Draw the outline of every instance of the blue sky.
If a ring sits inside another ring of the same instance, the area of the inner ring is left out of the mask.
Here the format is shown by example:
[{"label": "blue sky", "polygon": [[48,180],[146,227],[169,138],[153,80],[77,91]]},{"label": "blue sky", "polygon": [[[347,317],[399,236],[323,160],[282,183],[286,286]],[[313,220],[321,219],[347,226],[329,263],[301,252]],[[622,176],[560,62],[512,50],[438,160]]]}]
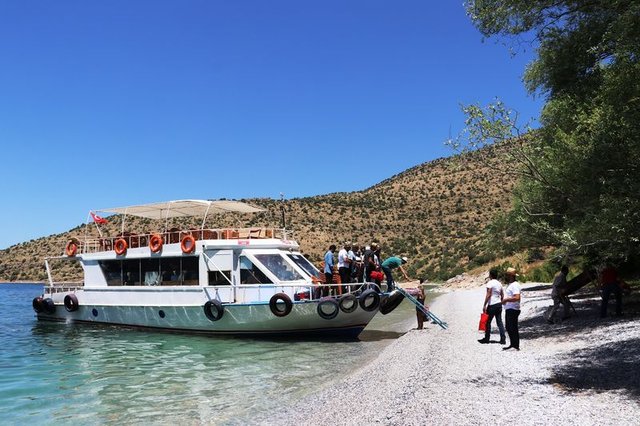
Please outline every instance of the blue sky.
[{"label": "blue sky", "polygon": [[278,197],[281,192],[288,198],[361,190],[417,164],[452,154],[443,144],[450,132],[457,135],[463,124],[460,103],[490,103],[496,96],[528,118],[538,116],[542,101],[528,96],[521,81],[525,65],[531,60],[532,50],[512,57],[506,47],[491,40],[485,42],[466,16],[461,1],[293,1],[278,0],[204,1],[32,1],[0,2],[0,140],[2,144],[0,248],[67,230],[84,222],[89,210],[176,199]]}]

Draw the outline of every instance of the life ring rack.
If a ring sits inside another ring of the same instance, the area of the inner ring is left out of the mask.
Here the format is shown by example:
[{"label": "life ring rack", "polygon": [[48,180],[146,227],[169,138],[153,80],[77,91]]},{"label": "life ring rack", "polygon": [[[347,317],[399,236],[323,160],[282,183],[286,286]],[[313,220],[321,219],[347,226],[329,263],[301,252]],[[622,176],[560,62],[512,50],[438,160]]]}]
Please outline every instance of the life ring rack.
[{"label": "life ring rack", "polygon": [[149,247],[152,253],[157,253],[161,251],[163,246],[163,241],[164,243],[162,236],[158,234],[152,234],[149,240]]},{"label": "life ring rack", "polygon": [[118,238],[114,243],[114,249],[116,254],[118,255],[122,255],[126,254],[128,248],[128,244],[124,238]]}]

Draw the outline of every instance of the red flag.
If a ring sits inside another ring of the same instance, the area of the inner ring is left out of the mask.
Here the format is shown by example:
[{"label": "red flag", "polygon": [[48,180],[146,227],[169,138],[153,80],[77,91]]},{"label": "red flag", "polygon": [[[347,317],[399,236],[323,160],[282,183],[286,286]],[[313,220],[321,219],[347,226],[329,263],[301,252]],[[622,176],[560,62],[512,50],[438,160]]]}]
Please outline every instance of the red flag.
[{"label": "red flag", "polygon": [[108,221],[92,212],[90,212],[91,215],[95,223],[100,224],[104,224],[108,223]]}]

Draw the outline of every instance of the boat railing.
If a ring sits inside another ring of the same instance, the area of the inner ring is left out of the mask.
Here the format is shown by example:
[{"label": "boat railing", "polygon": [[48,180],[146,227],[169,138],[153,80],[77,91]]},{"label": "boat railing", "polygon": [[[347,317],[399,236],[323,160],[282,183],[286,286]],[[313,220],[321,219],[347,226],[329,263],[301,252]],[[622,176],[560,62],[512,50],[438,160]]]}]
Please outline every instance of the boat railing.
[{"label": "boat railing", "polygon": [[367,288],[371,288],[377,284],[373,283],[361,283],[329,284],[320,283],[302,284],[251,284],[242,284],[235,286],[237,300],[246,300],[255,299],[260,301],[266,300],[275,294],[280,292],[287,293],[293,293],[295,300],[316,300],[328,296],[339,297],[346,294],[358,294]]},{"label": "boat railing", "polygon": [[197,240],[226,240],[249,239],[259,239],[278,238],[282,237],[282,232],[275,228],[254,227],[256,228],[227,228],[205,229],[194,229],[182,230],[175,228],[162,232],[146,233],[136,234],[138,233],[125,232],[113,237],[87,238],[78,241],[78,251],[81,253],[91,253],[114,250],[115,244],[119,239],[123,239],[126,243],[128,248],[147,247],[152,236],[157,235],[161,237],[164,244],[180,243],[186,236],[190,236]]},{"label": "boat railing", "polygon": [[[260,301],[267,300],[275,294],[280,292],[292,294],[295,301],[316,300],[326,296],[330,296],[339,297],[346,294],[352,293],[357,294],[364,289],[375,285],[375,283],[357,283],[335,284],[312,283],[302,284],[299,283],[291,284],[280,283],[282,284],[242,284],[235,286],[236,294],[236,299],[247,301],[256,300]],[[45,293],[52,294],[73,292],[84,289],[84,282],[55,282],[51,285],[45,285]],[[225,286],[217,287],[217,289],[228,289],[231,287]],[[163,291],[161,287],[153,287],[154,291],[158,290]],[[205,286],[204,289],[208,292],[211,287]],[[119,290],[123,288],[119,286],[113,290]],[[215,286],[212,291],[217,291]]]},{"label": "boat railing", "polygon": [[57,282],[52,285],[45,285],[44,289],[46,293],[52,294],[59,293],[73,292],[83,288],[84,284],[81,282]]}]

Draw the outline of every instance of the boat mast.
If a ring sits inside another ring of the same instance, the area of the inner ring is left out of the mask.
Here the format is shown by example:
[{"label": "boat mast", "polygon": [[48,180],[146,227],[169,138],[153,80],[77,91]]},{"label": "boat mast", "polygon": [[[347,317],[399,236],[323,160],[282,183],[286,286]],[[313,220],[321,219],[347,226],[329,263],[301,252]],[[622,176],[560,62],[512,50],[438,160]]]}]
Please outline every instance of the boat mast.
[{"label": "boat mast", "polygon": [[281,223],[283,232],[283,236],[285,240],[287,239],[286,234],[286,225],[285,210],[284,199],[284,195],[281,191],[280,195],[281,197]]}]

